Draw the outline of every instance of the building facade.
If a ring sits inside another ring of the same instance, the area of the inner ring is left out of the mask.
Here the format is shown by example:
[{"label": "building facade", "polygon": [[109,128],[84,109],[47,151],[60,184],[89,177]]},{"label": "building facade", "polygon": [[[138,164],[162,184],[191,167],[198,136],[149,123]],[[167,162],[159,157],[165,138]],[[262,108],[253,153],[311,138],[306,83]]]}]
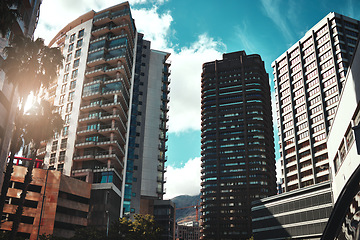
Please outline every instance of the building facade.
[{"label": "building facade", "polygon": [[129,153],[127,159],[127,170],[125,184],[124,209],[124,215],[137,213],[148,214],[153,205],[153,201],[162,199],[165,192],[164,184],[165,180],[164,176],[165,168],[167,145],[167,131],[169,92],[170,74],[169,69],[171,63],[167,60],[170,54],[151,49],[151,42],[143,39],[143,34],[138,34],[136,57],[133,95],[132,100],[132,104],[129,143]]},{"label": "building facade", "polygon": [[199,222],[194,221],[192,222],[186,222],[181,224],[177,224],[176,228],[176,240],[200,240],[200,227]]},{"label": "building facade", "polygon": [[275,86],[276,107],[281,161],[281,167],[283,182],[282,187],[284,191],[290,191],[329,180],[329,161],[326,138],[335,114],[340,94],[343,88],[348,67],[353,55],[360,27],[359,21],[331,12],[312,28],[295,44],[272,63]]},{"label": "building facade", "polygon": [[64,128],[47,145],[44,149],[39,150],[38,157],[43,158],[46,166],[62,172],[66,175],[85,181],[92,184],[90,207],[89,225],[104,226],[124,215],[141,212],[140,198],[162,199],[164,179],[166,140],[166,124],[168,96],[168,68],[170,64],[166,61],[170,54],[150,49],[150,42],[143,40],[143,36],[137,32],[131,13],[129,3],[125,2],[98,12],[91,11],[79,17],[62,29],[50,43],[50,46],[59,46],[65,58],[64,66],[57,81],[48,90],[47,99],[54,103],[65,122]]},{"label": "building facade", "polygon": [[320,239],[324,230],[332,210],[331,195],[331,186],[329,181],[322,183],[280,194],[257,200],[252,203],[252,213],[253,233],[254,239],[269,240],[292,239]]},{"label": "building facade", "polygon": [[[87,218],[89,210],[89,205],[91,188],[91,184],[63,175],[60,171],[40,169],[41,165],[37,164],[33,171],[33,178],[30,184],[25,203],[24,210],[18,232],[18,236],[33,240],[37,239],[37,235],[48,234],[52,234],[56,236],[69,238],[74,235],[75,229],[87,226]],[[8,191],[0,230],[11,231],[14,216],[27,169],[26,167],[16,165],[11,178],[11,186]],[[27,162],[22,159],[22,163]]]},{"label": "building facade", "polygon": [[251,201],[276,194],[276,185],[274,151],[269,79],[264,67],[264,63],[259,55],[246,55],[245,51],[223,54],[223,59],[203,64],[202,81],[202,159],[201,192],[202,204],[202,239],[246,239],[251,237]]},{"label": "building facade", "polygon": [[359,151],[358,144],[360,136],[359,134],[360,112],[360,87],[359,83],[360,79],[360,70],[358,67],[360,63],[360,53],[358,45],[357,49],[347,75],[345,85],[341,94],[338,106],[338,108],[334,117],[333,125],[329,132],[327,140],[328,151],[332,176],[332,184],[334,201],[335,203],[347,182],[359,165]]},{"label": "building facade", "polygon": [[[15,110],[17,106],[17,102],[18,96],[12,84],[7,81],[4,72],[0,70],[0,116],[2,116],[0,120],[0,159],[7,159],[9,152],[10,142],[12,134],[14,118],[15,116]],[[9,39],[13,37],[16,34],[23,34],[28,37],[32,37],[37,24],[39,14],[40,6],[42,0],[36,0],[32,1],[24,0],[19,2],[19,6],[18,7],[21,14],[22,19],[17,21],[13,26],[6,36],[0,36],[0,64],[4,58],[3,50],[9,43]],[[0,164],[0,186],[2,185],[5,168],[6,164],[2,161]]]},{"label": "building facade", "polygon": [[360,208],[360,187],[359,183],[360,175],[360,130],[359,126],[360,120],[360,71],[359,67],[360,61],[360,50],[358,41],[355,53],[348,71],[344,88],[341,94],[337,110],[334,119],[333,125],[329,132],[327,141],[332,177],[332,182],[333,198],[335,204],[327,225],[323,234],[322,239],[359,239],[360,233],[360,226],[358,221]]}]

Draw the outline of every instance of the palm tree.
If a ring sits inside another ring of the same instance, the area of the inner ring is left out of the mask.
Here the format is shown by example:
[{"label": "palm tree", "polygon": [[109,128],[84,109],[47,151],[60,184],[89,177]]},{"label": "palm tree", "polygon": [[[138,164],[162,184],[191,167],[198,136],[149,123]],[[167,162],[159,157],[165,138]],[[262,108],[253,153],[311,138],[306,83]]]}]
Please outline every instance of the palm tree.
[{"label": "palm tree", "polygon": [[7,165],[5,172],[4,179],[0,194],[0,213],[2,214],[8,189],[10,185],[10,181],[13,170],[14,158],[16,153],[20,151],[21,147],[23,146],[24,128],[24,119],[21,115],[22,111],[20,108],[20,110],[16,112],[15,121],[15,125],[13,133],[11,140],[10,151],[10,160]]},{"label": "palm tree", "polygon": [[60,114],[55,112],[55,107],[48,102],[43,100],[39,103],[35,102],[30,112],[24,115],[25,123],[26,121],[25,132],[25,139],[27,140],[26,144],[30,145],[31,162],[28,165],[20,198],[13,222],[12,230],[10,235],[10,239],[16,239],[16,237],[21,218],[22,215],[28,188],[32,180],[32,173],[36,157],[36,153],[40,146],[40,142],[44,140],[51,139],[55,132],[60,131],[63,125],[63,121],[61,118]]},{"label": "palm tree", "polygon": [[19,9],[21,2],[20,0],[1,0],[0,3],[0,34],[4,37],[5,37],[7,32],[11,29],[13,25],[17,20],[21,18],[21,16],[18,9]]},{"label": "palm tree", "polygon": [[[23,36],[17,36],[13,41],[11,46],[6,48],[5,52],[7,56],[0,68],[6,73],[6,80],[10,82],[14,85],[14,89],[20,94],[18,106],[25,106],[24,105],[25,100],[31,91],[36,96],[42,86],[47,87],[57,76],[58,68],[62,66],[63,57],[59,48],[50,48],[44,45],[43,39],[32,40]],[[22,144],[24,128],[26,125],[26,119],[22,119],[23,113],[22,107],[17,110],[13,134],[10,146],[10,159],[5,172],[0,198],[0,214],[2,214],[13,168],[14,155],[18,152]],[[7,162],[5,158],[2,162]]]}]

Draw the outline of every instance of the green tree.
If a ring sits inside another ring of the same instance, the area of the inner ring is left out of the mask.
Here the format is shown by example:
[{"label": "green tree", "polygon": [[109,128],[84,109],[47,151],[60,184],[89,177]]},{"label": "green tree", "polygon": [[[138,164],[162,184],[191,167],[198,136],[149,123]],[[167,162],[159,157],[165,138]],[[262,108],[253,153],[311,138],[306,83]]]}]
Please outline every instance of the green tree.
[{"label": "green tree", "polygon": [[134,221],[126,218],[122,218],[118,221],[113,223],[109,231],[109,239],[128,240],[144,240],[142,239],[151,240],[158,240],[160,235],[160,228],[157,227],[153,215],[145,215],[136,214],[134,217]]},{"label": "green tree", "polygon": [[97,229],[92,227],[88,227],[76,230],[75,235],[72,239],[75,240],[101,240],[105,239],[112,240],[158,240],[160,237],[160,228],[157,227],[153,215],[141,215],[139,214],[134,216],[134,220],[126,218],[121,218],[117,221],[113,222],[110,226],[109,233],[108,237],[106,237],[106,229]]},{"label": "green tree", "polygon": [[[0,198],[0,212],[2,215],[5,202],[6,196],[8,190],[13,169],[13,163],[15,154],[19,151],[23,143],[24,129],[26,122],[22,117],[25,100],[31,91],[36,96],[39,91],[41,86],[47,86],[56,78],[58,68],[62,66],[63,57],[59,48],[50,48],[44,45],[43,39],[32,40],[23,36],[16,36],[10,47],[5,48],[6,58],[0,68],[6,75],[6,80],[12,83],[15,91],[19,92],[20,95],[18,104],[21,108],[17,109],[13,132],[10,147],[10,159],[6,168]],[[7,162],[7,159],[3,159],[2,162]]]},{"label": "green tree", "polygon": [[43,100],[39,103],[35,101],[29,113],[23,116],[26,123],[24,136],[26,143],[30,148],[31,160],[28,165],[19,201],[18,206],[15,213],[13,224],[9,240],[15,240],[23,211],[25,200],[27,194],[28,188],[32,180],[32,173],[34,166],[37,151],[40,147],[41,141],[51,139],[55,132],[60,132],[63,125],[63,121],[58,113],[55,112],[55,108],[48,102]]}]

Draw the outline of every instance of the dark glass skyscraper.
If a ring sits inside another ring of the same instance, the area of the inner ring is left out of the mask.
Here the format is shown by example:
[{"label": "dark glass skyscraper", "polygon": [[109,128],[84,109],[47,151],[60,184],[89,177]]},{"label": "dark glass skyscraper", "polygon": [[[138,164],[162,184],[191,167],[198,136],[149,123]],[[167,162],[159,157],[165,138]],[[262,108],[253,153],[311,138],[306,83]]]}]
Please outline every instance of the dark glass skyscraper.
[{"label": "dark glass skyscraper", "polygon": [[223,54],[223,59],[203,64],[202,83],[202,176],[202,205],[203,239],[248,239],[251,235],[251,202],[256,199],[276,194],[276,183],[274,149],[269,79],[264,67],[264,63],[259,55],[246,55],[245,51]]}]

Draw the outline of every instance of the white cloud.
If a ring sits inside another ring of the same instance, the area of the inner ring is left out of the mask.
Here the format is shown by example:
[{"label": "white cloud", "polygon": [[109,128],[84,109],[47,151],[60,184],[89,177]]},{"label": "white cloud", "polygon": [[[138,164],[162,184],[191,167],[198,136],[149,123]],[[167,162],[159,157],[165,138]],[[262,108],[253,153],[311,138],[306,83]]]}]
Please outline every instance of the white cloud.
[{"label": "white cloud", "polygon": [[236,36],[237,36],[246,52],[256,52],[257,48],[255,47],[254,43],[250,38],[251,34],[249,34],[247,25],[248,25],[244,19],[241,23],[241,25],[238,25],[235,30]]},{"label": "white cloud", "polygon": [[[35,34],[35,38],[39,37],[44,38],[46,43],[49,43],[52,38],[64,27],[70,22],[74,20],[78,17],[86,13],[91,10],[97,11],[122,3],[117,0],[108,0],[104,1],[92,0],[46,0],[42,2],[40,10],[40,17],[38,25]],[[129,4],[132,6],[146,3],[152,3],[156,5],[163,4],[166,0],[129,0]]]},{"label": "white cloud", "polygon": [[135,24],[137,28],[138,32],[144,33],[144,39],[151,41],[151,48],[154,49],[171,52],[171,44],[168,40],[171,33],[170,28],[171,22],[172,24],[173,19],[169,11],[160,15],[157,11],[157,7],[155,6],[150,9],[136,9],[132,10],[132,15],[135,20]]},{"label": "white cloud", "polygon": [[201,162],[200,158],[190,159],[182,168],[174,168],[169,166],[166,173],[165,172],[165,177],[167,177],[167,181],[165,185],[166,189],[166,195],[164,196],[166,199],[170,199],[180,195],[196,195],[200,193],[200,186],[201,178],[200,180],[201,168]]},{"label": "white cloud", "polygon": [[285,18],[280,9],[280,7],[284,3],[279,0],[261,0],[263,7],[264,10],[267,15],[275,24],[280,30],[283,34],[287,41],[292,43],[294,41],[289,25],[288,27],[287,19],[288,21],[287,15]]},{"label": "white cloud", "polygon": [[201,126],[201,80],[202,64],[206,62],[213,61],[221,58],[221,53],[219,49],[225,49],[224,45],[220,42],[216,41],[205,34],[199,36],[198,40],[189,47],[182,48],[179,53],[176,53],[171,56],[172,63],[171,70],[171,78],[172,80],[170,85],[171,89],[170,94],[170,109],[169,113],[170,117],[169,124],[169,132],[180,132],[188,130],[199,130]]}]

